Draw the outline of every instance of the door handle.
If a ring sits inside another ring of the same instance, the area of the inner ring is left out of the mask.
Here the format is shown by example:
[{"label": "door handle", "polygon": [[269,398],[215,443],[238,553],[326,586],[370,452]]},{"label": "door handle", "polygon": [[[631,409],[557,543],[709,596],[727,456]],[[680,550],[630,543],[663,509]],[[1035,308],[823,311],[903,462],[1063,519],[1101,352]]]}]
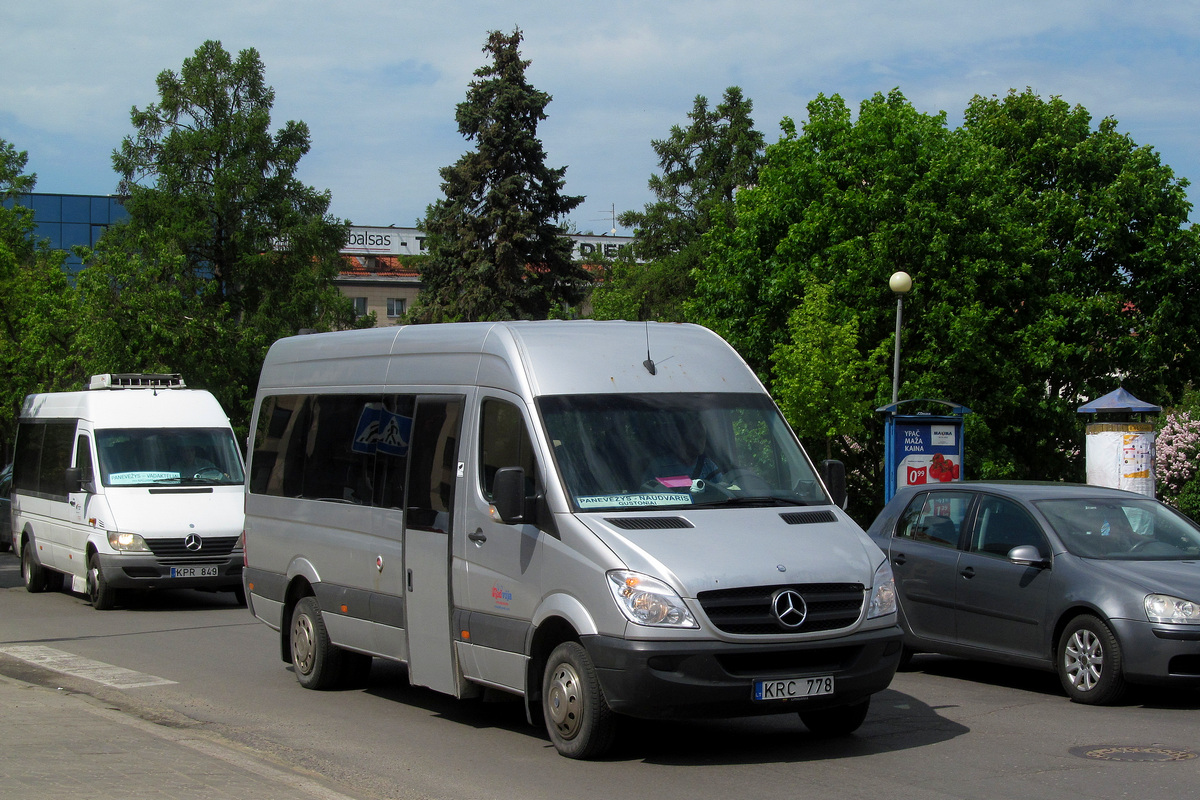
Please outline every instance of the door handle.
[{"label": "door handle", "polygon": [[486,542],[487,538],[481,529],[477,529],[475,532],[468,534],[468,539],[478,544]]},{"label": "door handle", "polygon": [[407,569],[406,572],[407,592],[413,592],[413,573],[411,569]]},{"label": "door handle", "polygon": [[961,572],[962,577],[969,579],[973,578],[975,574],[975,569],[969,566],[964,569]]},{"label": "door handle", "polygon": [[906,563],[906,555],[902,553],[898,553],[893,556],[893,563],[897,565],[897,566],[901,566]]}]

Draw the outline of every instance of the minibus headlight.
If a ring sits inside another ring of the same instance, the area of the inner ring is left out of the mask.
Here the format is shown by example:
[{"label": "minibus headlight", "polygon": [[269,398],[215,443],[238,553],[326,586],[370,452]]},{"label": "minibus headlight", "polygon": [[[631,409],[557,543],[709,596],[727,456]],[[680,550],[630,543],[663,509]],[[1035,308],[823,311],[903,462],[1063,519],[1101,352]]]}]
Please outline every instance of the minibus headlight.
[{"label": "minibus headlight", "polygon": [[884,561],[876,571],[873,583],[873,588],[867,616],[869,618],[875,618],[895,613],[897,609],[896,595],[894,577],[888,561]]},{"label": "minibus headlight", "polygon": [[691,613],[677,593],[662,581],[639,573],[625,570],[615,570],[607,573],[609,587],[619,608],[630,621],[640,625],[685,628],[699,628]]},{"label": "minibus headlight", "polygon": [[1151,594],[1146,597],[1144,601],[1145,610],[1148,618],[1151,622],[1161,623],[1200,624],[1200,607],[1197,603],[1176,597],[1162,594]]},{"label": "minibus headlight", "polygon": [[145,541],[140,535],[115,531],[111,531],[106,534],[111,548],[117,551],[124,552],[148,552],[149,549]]}]

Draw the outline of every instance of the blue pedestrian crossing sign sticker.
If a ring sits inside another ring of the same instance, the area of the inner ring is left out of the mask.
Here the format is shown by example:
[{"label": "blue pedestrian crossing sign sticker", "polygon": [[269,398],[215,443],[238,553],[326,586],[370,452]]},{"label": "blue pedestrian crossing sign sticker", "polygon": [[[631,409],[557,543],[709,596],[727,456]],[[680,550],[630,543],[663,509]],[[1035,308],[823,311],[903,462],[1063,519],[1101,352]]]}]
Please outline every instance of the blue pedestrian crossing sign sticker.
[{"label": "blue pedestrian crossing sign sticker", "polygon": [[352,450],[357,453],[364,454],[381,453],[394,456],[406,456],[411,432],[412,418],[391,413],[378,404],[369,404],[364,407],[357,425]]}]

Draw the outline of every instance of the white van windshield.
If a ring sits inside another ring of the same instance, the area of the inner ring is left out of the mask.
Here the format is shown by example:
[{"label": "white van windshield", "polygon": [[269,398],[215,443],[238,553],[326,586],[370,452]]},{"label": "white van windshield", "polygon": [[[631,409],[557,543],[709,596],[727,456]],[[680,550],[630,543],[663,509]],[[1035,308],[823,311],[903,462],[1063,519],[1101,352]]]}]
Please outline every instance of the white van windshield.
[{"label": "white van windshield", "polygon": [[220,428],[133,428],[129,429],[102,429],[95,432],[101,479],[103,486],[190,485],[230,485],[243,483],[242,463],[232,431]]},{"label": "white van windshield", "polygon": [[811,465],[774,405],[763,394],[698,394],[568,395],[540,397],[538,403],[562,479],[575,508],[582,511],[710,505],[809,505],[830,503]]}]

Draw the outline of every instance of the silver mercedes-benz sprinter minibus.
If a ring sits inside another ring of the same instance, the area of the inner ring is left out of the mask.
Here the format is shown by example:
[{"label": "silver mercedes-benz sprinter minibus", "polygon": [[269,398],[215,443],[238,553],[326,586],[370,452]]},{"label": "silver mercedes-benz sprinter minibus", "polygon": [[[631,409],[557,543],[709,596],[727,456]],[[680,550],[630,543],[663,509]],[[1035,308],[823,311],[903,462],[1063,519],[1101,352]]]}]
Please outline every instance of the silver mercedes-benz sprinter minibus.
[{"label": "silver mercedes-benz sprinter minibus", "polygon": [[542,719],[557,750],[569,757],[595,757],[613,743],[616,714],[647,718],[711,717],[796,712],[811,731],[844,735],[863,723],[871,695],[888,686],[900,659],[893,577],[884,555],[835,502],[760,381],[727,343],[705,328],[679,324],[543,321],[408,326],[293,337],[274,343],[263,365],[254,409],[246,502],[246,592],[253,614],[280,632],[281,655],[306,688],[327,688],[364,673],[374,656],[406,663],[411,683],[463,698],[494,688],[523,697],[530,722]]}]

